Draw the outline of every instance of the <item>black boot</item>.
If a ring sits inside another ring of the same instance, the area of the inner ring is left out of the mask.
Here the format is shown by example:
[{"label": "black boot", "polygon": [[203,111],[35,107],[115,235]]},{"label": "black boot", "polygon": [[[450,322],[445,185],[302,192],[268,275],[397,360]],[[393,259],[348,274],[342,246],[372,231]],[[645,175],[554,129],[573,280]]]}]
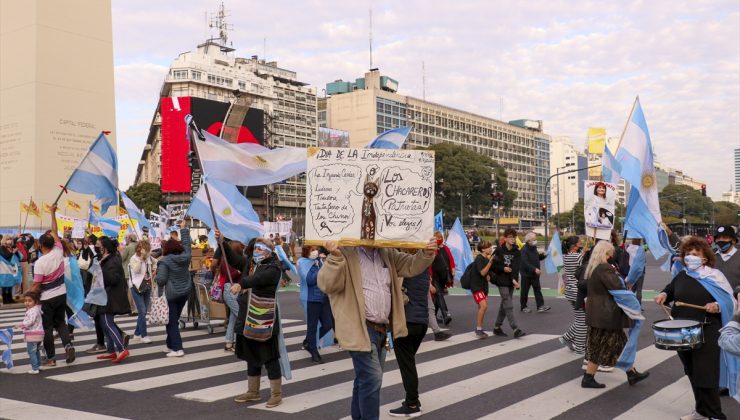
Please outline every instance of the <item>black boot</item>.
[{"label": "black boot", "polygon": [[629,385],[634,385],[639,382],[645,379],[649,376],[649,372],[645,372],[641,373],[639,372],[634,368],[633,368],[627,372],[628,381]]},{"label": "black boot", "polygon": [[584,373],[584,375],[582,379],[581,386],[583,388],[605,388],[605,385],[600,383],[596,382],[594,378],[594,375],[586,373]]}]

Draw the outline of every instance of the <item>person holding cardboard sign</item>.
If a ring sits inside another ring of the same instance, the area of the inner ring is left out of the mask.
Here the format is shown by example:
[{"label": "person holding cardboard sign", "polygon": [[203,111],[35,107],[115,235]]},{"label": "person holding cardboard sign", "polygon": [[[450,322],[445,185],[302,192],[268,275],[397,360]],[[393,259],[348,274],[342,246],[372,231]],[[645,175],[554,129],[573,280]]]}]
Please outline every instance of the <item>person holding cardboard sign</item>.
[{"label": "person holding cardboard sign", "polygon": [[[416,276],[428,268],[433,262],[437,245],[436,238],[431,237],[423,250],[413,255],[390,248],[356,247],[339,247],[336,241],[327,241],[324,246],[330,254],[318,275],[318,287],[329,296],[332,311],[338,321],[335,326],[336,335],[340,346],[350,352],[355,373],[351,410],[352,418],[379,419],[380,393],[386,350],[385,345],[388,331],[395,338],[408,336],[402,288],[402,278]],[[408,411],[416,413],[421,411],[418,405],[414,407],[403,406]]]}]

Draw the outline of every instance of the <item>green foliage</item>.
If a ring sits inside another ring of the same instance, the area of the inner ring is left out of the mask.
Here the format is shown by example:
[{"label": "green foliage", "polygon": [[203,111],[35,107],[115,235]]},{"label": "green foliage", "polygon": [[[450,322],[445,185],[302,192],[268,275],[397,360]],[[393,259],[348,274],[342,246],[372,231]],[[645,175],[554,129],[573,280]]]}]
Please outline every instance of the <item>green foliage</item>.
[{"label": "green foliage", "polygon": [[[578,234],[585,234],[584,200],[580,199],[579,200],[570,211],[564,212],[550,216],[549,223],[556,226],[562,230],[566,228],[572,233],[574,228]],[[619,231],[622,231],[622,224],[618,219],[625,216],[625,207],[618,202],[616,203],[614,227]]]},{"label": "green foliage", "polygon": [[[435,200],[435,211],[443,210],[446,224],[452,223],[456,217],[460,216],[461,194],[463,201],[463,212],[467,221],[472,214],[489,211],[491,207],[491,200],[490,193],[495,190],[491,187],[494,181],[497,185],[495,191],[504,192],[504,208],[510,208],[516,198],[517,193],[508,189],[508,180],[506,170],[500,165],[487,156],[477,153],[462,146],[444,143],[440,143],[427,148],[435,152],[436,195]],[[491,177],[495,173],[495,180]]]},{"label": "green foliage", "polygon": [[160,185],[155,183],[143,183],[137,186],[131,186],[126,192],[130,199],[143,211],[147,214],[152,211],[158,212],[160,205],[164,206]]},{"label": "green foliage", "polygon": [[737,211],[740,207],[733,203],[725,202],[719,202],[715,203],[708,197],[702,196],[700,191],[685,185],[667,185],[659,195],[661,211],[663,220],[666,224],[677,223],[681,223],[684,217],[688,223],[712,223],[712,218],[714,217],[715,224],[732,224],[737,223]]}]

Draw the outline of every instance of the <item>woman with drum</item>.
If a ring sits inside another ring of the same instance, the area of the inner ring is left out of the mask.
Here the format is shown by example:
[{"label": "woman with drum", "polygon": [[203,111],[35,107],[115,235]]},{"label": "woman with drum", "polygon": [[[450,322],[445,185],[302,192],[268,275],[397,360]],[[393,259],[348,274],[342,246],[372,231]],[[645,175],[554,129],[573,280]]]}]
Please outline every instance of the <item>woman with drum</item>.
[{"label": "woman with drum", "polygon": [[720,379],[720,365],[725,362],[718,344],[721,327],[729,321],[733,314],[736,303],[727,280],[721,272],[713,268],[715,263],[715,257],[706,241],[699,237],[692,237],[682,243],[680,250],[680,257],[683,263],[683,268],[654,300],[660,305],[672,302],[671,316],[676,319],[698,321],[703,327],[703,344],[677,352],[684,367],[684,371],[689,378],[695,398],[695,412],[681,418],[686,420],[708,418],[726,419],[721,407],[719,387],[729,387],[726,379],[732,375],[725,375]]},{"label": "woman with drum", "polygon": [[[586,324],[588,328],[587,337],[586,354],[587,366],[581,384],[582,388],[605,388],[604,384],[599,383],[593,378],[599,366],[615,366],[628,340],[623,328],[630,327],[629,319],[617,304],[609,290],[624,290],[625,287],[612,263],[614,252],[614,247],[609,241],[599,241],[593,249],[585,273],[587,281]],[[648,372],[640,373],[633,366],[627,371],[628,383],[633,385],[649,376]]]}]

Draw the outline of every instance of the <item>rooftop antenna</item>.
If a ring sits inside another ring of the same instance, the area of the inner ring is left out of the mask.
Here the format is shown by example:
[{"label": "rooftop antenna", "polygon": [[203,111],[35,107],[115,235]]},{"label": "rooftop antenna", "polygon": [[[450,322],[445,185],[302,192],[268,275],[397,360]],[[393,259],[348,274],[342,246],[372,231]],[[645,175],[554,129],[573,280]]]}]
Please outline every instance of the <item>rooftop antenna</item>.
[{"label": "rooftop antenna", "polygon": [[264,37],[263,40],[263,60],[267,61],[266,52],[266,37]]},{"label": "rooftop antenna", "polygon": [[426,62],[422,61],[422,94],[423,100],[426,100],[426,84],[425,67],[425,63]]},{"label": "rooftop antenna", "polygon": [[223,1],[221,2],[218,11],[215,15],[210,18],[209,27],[218,29],[218,38],[212,38],[211,40],[217,39],[221,40],[223,45],[227,45],[228,39],[228,35],[227,31],[233,30],[233,25],[228,24],[226,21],[228,15],[225,9]]},{"label": "rooftop antenna", "polygon": [[369,54],[370,62],[370,69],[373,69],[372,45],[372,8],[370,8],[369,11],[369,50],[370,56]]}]

